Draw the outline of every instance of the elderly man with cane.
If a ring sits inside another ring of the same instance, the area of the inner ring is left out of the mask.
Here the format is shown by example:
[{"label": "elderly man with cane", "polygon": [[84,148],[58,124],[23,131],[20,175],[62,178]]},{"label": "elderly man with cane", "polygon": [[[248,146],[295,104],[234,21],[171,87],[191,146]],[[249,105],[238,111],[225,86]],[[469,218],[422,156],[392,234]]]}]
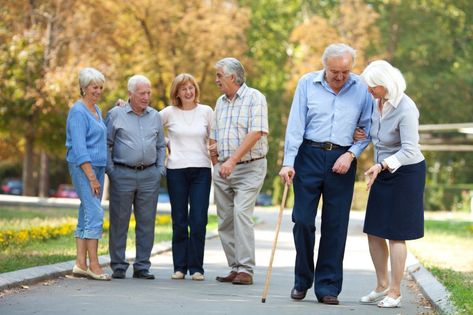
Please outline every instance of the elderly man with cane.
[{"label": "elderly man with cane", "polygon": [[[332,44],[326,48],[322,58],[324,70],[308,73],[299,80],[295,93],[290,113],[286,132],[284,160],[280,175],[284,182],[290,184],[294,181],[294,190],[295,198],[292,219],[294,223],[293,232],[296,250],[295,277],[294,287],[291,292],[291,298],[297,300],[304,299],[309,288],[314,284],[314,291],[319,302],[334,305],[339,304],[338,296],[342,289],[343,271],[343,261],[356,169],[356,158],[368,144],[367,139],[353,143],[354,128],[361,127],[368,133],[372,108],[372,99],[365,85],[358,76],[350,72],[355,60],[355,50],[344,44]],[[316,267],[314,271],[315,222],[319,200],[323,196],[321,231],[321,236]]]}]

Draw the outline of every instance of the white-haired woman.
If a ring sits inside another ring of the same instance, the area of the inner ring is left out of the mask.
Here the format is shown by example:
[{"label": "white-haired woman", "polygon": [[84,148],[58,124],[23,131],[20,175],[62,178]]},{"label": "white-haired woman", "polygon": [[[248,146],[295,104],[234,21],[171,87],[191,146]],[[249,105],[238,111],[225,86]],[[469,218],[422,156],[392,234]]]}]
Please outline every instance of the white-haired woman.
[{"label": "white-haired woman", "polygon": [[[376,102],[372,117],[370,136],[374,146],[374,154],[375,164],[364,173],[369,177],[367,187],[370,191],[365,218],[364,231],[368,236],[369,247],[377,278],[377,284],[374,290],[360,299],[360,303],[374,303],[383,308],[399,307],[401,303],[400,285],[404,273],[407,250],[405,241],[424,237],[424,221],[423,196],[425,184],[426,168],[424,157],[419,148],[419,139],[418,126],[419,112],[414,102],[405,94],[406,84],[400,71],[384,60],[379,60],[371,62],[361,74]],[[365,136],[360,130],[355,133],[355,140],[361,140]],[[388,260],[390,260],[391,278],[388,273]]]},{"label": "white-haired woman", "polygon": [[75,233],[77,252],[76,262],[72,274],[97,280],[110,280],[110,276],[104,272],[98,261],[98,240],[102,237],[103,225],[103,210],[101,206],[101,198],[103,191],[105,168],[107,161],[106,130],[100,109],[96,104],[102,94],[105,79],[102,73],[93,68],[82,68],[79,74],[79,82],[81,99],[75,102],[67,117],[66,136],[66,158],[73,184],[76,189],[81,202],[78,211],[78,223]]}]

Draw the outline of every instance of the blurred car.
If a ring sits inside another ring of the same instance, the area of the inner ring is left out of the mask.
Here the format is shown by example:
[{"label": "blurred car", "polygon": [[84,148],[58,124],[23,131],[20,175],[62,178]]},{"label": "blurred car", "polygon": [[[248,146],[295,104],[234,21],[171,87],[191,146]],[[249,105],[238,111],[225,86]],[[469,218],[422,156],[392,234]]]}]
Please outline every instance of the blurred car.
[{"label": "blurred car", "polygon": [[78,195],[75,189],[72,185],[65,184],[61,184],[57,187],[59,188],[52,194],[51,193],[51,197],[60,198],[78,198]]},{"label": "blurred car", "polygon": [[168,191],[162,191],[160,190],[158,197],[158,203],[168,203],[170,202],[170,198],[168,193],[166,192]]},{"label": "blurred car", "polygon": [[272,204],[272,196],[264,193],[260,193],[257,197],[256,201],[256,205],[259,206],[271,206]]},{"label": "blurred car", "polygon": [[15,195],[22,195],[23,188],[23,184],[21,180],[17,179],[7,179],[5,180],[4,180],[1,186],[2,193],[6,194]]}]

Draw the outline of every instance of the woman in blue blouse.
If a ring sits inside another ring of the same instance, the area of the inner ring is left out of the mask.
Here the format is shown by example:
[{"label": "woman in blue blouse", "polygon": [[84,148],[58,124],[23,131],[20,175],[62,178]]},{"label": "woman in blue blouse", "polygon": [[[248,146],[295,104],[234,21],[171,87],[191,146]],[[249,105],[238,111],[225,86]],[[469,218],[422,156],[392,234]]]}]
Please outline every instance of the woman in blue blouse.
[{"label": "woman in blue blouse", "polygon": [[79,74],[79,79],[81,99],[75,102],[68,115],[66,130],[66,159],[68,163],[70,175],[81,202],[78,212],[78,223],[75,233],[77,252],[76,263],[73,269],[74,276],[86,277],[97,280],[110,280],[110,276],[103,271],[98,260],[98,240],[102,237],[103,225],[103,210],[101,206],[101,198],[103,191],[105,168],[107,160],[106,127],[102,119],[101,111],[96,104],[102,93],[105,80],[103,74],[93,68],[83,68]]},{"label": "woman in blue blouse", "polygon": [[[423,196],[425,184],[426,168],[424,157],[419,148],[419,112],[414,102],[405,94],[406,84],[401,72],[384,60],[378,60],[369,64],[361,76],[368,86],[369,92],[373,95],[375,102],[370,133],[374,148],[375,162],[365,173],[369,179],[367,187],[370,191],[363,230],[367,233],[370,252],[376,273],[377,284],[374,290],[360,299],[360,303],[377,303],[378,307],[389,308],[401,306],[401,294],[400,287],[404,272],[407,253],[406,240],[411,240],[423,237],[424,231],[424,219]],[[388,259],[391,267],[390,276],[388,272]],[[361,139],[355,134],[356,141]]]}]

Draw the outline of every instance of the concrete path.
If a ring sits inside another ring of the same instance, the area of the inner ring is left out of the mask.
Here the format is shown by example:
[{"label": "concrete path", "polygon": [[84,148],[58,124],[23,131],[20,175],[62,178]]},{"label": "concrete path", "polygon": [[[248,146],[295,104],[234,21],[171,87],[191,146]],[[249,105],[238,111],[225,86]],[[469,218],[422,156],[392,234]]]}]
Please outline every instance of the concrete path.
[{"label": "concrete path", "polygon": [[132,314],[266,314],[367,314],[381,314],[385,315],[398,314],[434,314],[428,306],[424,308],[420,300],[418,291],[412,280],[403,280],[403,307],[398,309],[380,309],[374,305],[362,305],[358,303],[359,298],[374,288],[375,276],[368,250],[366,236],[361,232],[363,213],[352,212],[349,237],[346,248],[344,282],[343,291],[339,297],[341,304],[337,306],[329,306],[318,303],[312,289],[304,300],[299,302],[291,300],[289,296],[293,283],[293,270],[295,254],[291,229],[290,210],[285,212],[274,263],[269,294],[265,303],[260,303],[274,235],[277,212],[273,210],[258,210],[256,215],[261,223],[256,228],[257,266],[253,286],[238,286],[216,282],[215,276],[226,274],[229,270],[218,238],[209,239],[206,245],[205,262],[206,280],[201,282],[191,280],[189,276],[184,280],[171,280],[172,266],[172,257],[170,251],[153,257],[151,272],[156,275],[157,280],[139,280],[131,278],[131,270],[128,270],[127,279],[102,282],[83,279],[62,278],[33,285],[26,289],[15,290],[0,298],[0,315],[29,314],[101,314],[105,315]]}]

